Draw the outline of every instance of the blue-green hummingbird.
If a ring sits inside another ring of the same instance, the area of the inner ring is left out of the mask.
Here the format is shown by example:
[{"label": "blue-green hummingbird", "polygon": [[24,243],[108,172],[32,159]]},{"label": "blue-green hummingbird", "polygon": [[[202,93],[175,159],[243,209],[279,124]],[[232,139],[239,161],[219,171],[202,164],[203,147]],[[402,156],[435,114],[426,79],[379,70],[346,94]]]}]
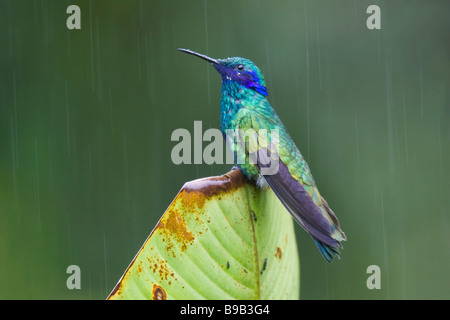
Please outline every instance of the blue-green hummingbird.
[{"label": "blue-green hummingbird", "polygon": [[[186,49],[177,50],[202,58],[212,64],[222,77],[220,120],[222,133],[227,140],[226,134],[230,130],[252,130],[257,133],[256,143],[242,144],[233,139],[229,145],[235,153],[248,159],[251,154],[257,154],[257,160],[253,162],[238,163],[239,167],[248,179],[253,181],[263,188],[268,184],[296,221],[311,235],[324,258],[329,262],[339,254],[340,242],[346,240],[346,236],[340,228],[339,222],[336,216],[319,192],[308,165],[273,108],[267,99],[268,93],[263,75],[258,67],[250,60],[239,57],[234,57],[223,59],[214,59],[205,55]],[[277,171],[266,173],[267,163],[277,159]],[[270,135],[276,128],[278,144],[270,143]],[[259,134],[262,130],[269,135],[268,139]]]}]

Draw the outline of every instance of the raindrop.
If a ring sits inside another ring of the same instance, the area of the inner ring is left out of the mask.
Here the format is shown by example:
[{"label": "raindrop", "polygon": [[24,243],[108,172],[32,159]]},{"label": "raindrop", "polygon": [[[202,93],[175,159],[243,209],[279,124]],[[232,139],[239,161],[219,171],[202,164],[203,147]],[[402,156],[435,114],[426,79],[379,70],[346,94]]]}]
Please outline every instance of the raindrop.
[{"label": "raindrop", "polygon": [[379,73],[381,76],[381,71],[382,67],[381,62],[381,38],[380,34],[382,33],[378,32],[377,31],[377,36],[378,42],[377,46],[378,50],[377,49],[378,53],[378,65]]},{"label": "raindrop", "polygon": [[360,167],[360,157],[359,140],[358,123],[357,115],[355,115],[355,129],[356,147],[357,164],[358,170]]},{"label": "raindrop", "polygon": [[406,269],[405,248],[404,241],[402,238],[401,243],[401,251],[402,269],[402,273],[401,271],[402,279],[402,299],[406,300]]},{"label": "raindrop", "polygon": [[127,136],[127,132],[125,130],[123,133],[123,142],[124,162],[124,171],[126,194],[126,195],[127,208],[129,212],[130,206],[130,194],[129,177],[128,158]]},{"label": "raindrop", "polygon": [[309,157],[310,153],[310,89],[309,72],[310,68],[309,51],[308,27],[307,13],[306,0],[305,0],[304,4],[305,14],[305,18],[306,52],[306,108],[307,130],[307,157],[305,157],[305,158]]},{"label": "raindrop", "polygon": [[67,144],[69,158],[71,156],[70,129],[70,120],[69,107],[68,88],[68,82],[69,81],[65,80],[65,86],[66,112],[66,118],[67,136]]},{"label": "raindrop", "polygon": [[320,47],[320,43],[319,26],[319,22],[317,17],[316,22],[316,32],[317,46],[318,54],[317,52],[318,58],[318,64],[319,82],[319,87],[321,91],[322,89],[322,85],[321,66],[321,60]]},{"label": "raindrop", "polygon": [[138,60],[137,58],[138,66],[138,74],[139,82],[143,81],[142,80],[141,62],[141,51],[139,30],[138,29],[136,33],[137,43],[137,50]]},{"label": "raindrop", "polygon": [[394,170],[394,145],[393,134],[392,111],[393,106],[392,87],[392,79],[390,66],[389,61],[390,57],[386,57],[385,71],[386,77],[386,93],[387,97],[386,110],[387,116],[388,144],[388,148],[389,166],[391,171]]},{"label": "raindrop", "polygon": [[140,13],[139,11],[140,21],[140,26],[142,29],[143,25],[143,15],[142,0],[139,0],[139,9]]},{"label": "raindrop", "polygon": [[98,99],[101,104],[103,104],[103,99],[102,90],[100,90],[102,81],[100,67],[100,48],[99,33],[99,29],[98,16],[96,19],[96,52],[97,60],[96,58],[97,69],[96,67],[97,75],[97,81],[98,95]]},{"label": "raindrop", "polygon": [[36,199],[36,207],[37,211],[38,223],[39,231],[41,231],[41,217],[40,198],[39,173],[38,152],[38,143],[36,137],[34,141],[35,161],[35,189],[36,195],[35,193]]},{"label": "raindrop", "polygon": [[95,91],[94,71],[94,62],[93,43],[93,37],[92,33],[93,28],[92,19],[92,0],[89,0],[89,23],[90,29],[89,27],[90,35],[90,44],[91,64],[91,74],[92,86],[92,90]]},{"label": "raindrop", "polygon": [[[381,196],[381,209],[382,227],[383,243],[385,267],[386,271],[390,270],[389,269],[388,252],[388,246],[386,226],[385,220],[384,209],[384,200],[383,193],[382,191],[380,192]],[[390,295],[389,290],[389,272],[386,272],[386,276],[387,290],[387,294],[388,300]]]},{"label": "raindrop", "polygon": [[294,78],[295,84],[294,88],[296,88],[296,90],[294,90],[296,94],[296,99],[298,107],[299,105],[298,111],[300,115],[301,113],[301,107],[300,92],[300,86],[299,81],[298,72],[297,68],[293,68],[294,72]]},{"label": "raindrop", "polygon": [[306,55],[306,103],[306,107],[307,131],[307,142],[308,158],[310,154],[310,95],[309,74],[309,51],[307,48]]},{"label": "raindrop", "polygon": [[71,223],[70,210],[66,210],[67,214],[67,236],[68,260],[71,261],[72,261],[72,256],[71,233]]},{"label": "raindrop", "polygon": [[148,37],[145,37],[145,43],[144,41],[145,47],[146,66],[147,76],[147,87],[150,97],[151,102],[154,104],[154,91],[152,87],[153,83],[152,78],[151,78],[153,74],[151,71],[151,58],[150,54]]},{"label": "raindrop", "polygon": [[107,259],[107,253],[106,236],[104,232],[103,235],[103,242],[104,260],[104,268],[105,286],[105,295],[109,294],[108,293],[107,291],[108,289],[108,281],[107,264],[108,266]]},{"label": "raindrop", "polygon": [[92,291],[91,287],[92,289],[91,282],[91,274],[92,273],[88,272],[88,282],[89,292],[88,294],[89,300],[92,300]]},{"label": "raindrop", "polygon": [[93,178],[92,159],[91,144],[89,144],[88,147],[89,164],[89,169],[90,183],[90,187],[93,188]]},{"label": "raindrop", "polygon": [[66,35],[67,51],[67,55],[70,59],[71,55],[71,32],[67,31],[66,30]]},{"label": "raindrop", "polygon": [[408,145],[407,130],[406,111],[405,94],[403,91],[403,111],[404,129],[405,148],[405,153],[406,163],[407,167],[409,165],[408,150]]},{"label": "raindrop", "polygon": [[11,0],[9,2],[8,9],[9,7],[8,14],[8,35],[9,33],[8,42],[9,54],[11,58],[14,56],[13,53],[13,39],[15,39],[12,28],[12,12],[11,14],[12,9]]},{"label": "raindrop", "polygon": [[440,169],[442,175],[444,173],[443,158],[442,152],[441,137],[441,125],[438,123],[437,127],[438,131],[438,149],[440,164]]},{"label": "raindrop", "polygon": [[[268,76],[267,78],[269,79],[269,83],[274,83],[272,82],[271,71],[271,65],[270,60],[271,62],[270,56],[269,47],[267,39],[264,40],[264,41],[266,57],[267,67],[267,72]],[[274,100],[273,103],[275,104]],[[273,100],[273,95],[272,98]]]},{"label": "raindrop", "polygon": [[34,1],[34,22],[37,26],[38,22],[38,15],[39,17],[38,8],[38,2],[36,1]]},{"label": "raindrop", "polygon": [[14,130],[14,122],[12,117],[10,118],[11,128],[11,147],[12,163],[13,183],[13,187],[14,193],[17,197],[17,182],[16,173],[17,175],[16,169],[16,153],[15,149]]},{"label": "raindrop", "polygon": [[19,167],[19,155],[18,151],[19,147],[18,138],[18,129],[17,102],[16,81],[16,74],[14,69],[13,72],[13,88],[14,108],[14,135],[15,153],[16,169],[20,168]]},{"label": "raindrop", "polygon": [[423,78],[422,65],[422,61],[420,61],[419,71],[420,73],[419,77],[420,83],[420,95],[421,113],[421,117],[425,116],[424,115],[424,107],[423,90]]},{"label": "raindrop", "polygon": [[109,86],[109,98],[110,114],[110,124],[111,134],[115,133],[114,132],[113,117],[112,97],[111,99],[111,86]]},{"label": "raindrop", "polygon": [[[208,34],[208,29],[207,10],[207,4],[206,0],[204,0],[204,9],[205,29],[205,37],[206,51],[206,55],[209,55],[209,51]],[[210,74],[209,76],[210,68],[209,64],[210,63],[206,64],[207,70],[206,68],[207,78],[208,104],[212,103],[211,102],[211,98],[210,81]]]}]

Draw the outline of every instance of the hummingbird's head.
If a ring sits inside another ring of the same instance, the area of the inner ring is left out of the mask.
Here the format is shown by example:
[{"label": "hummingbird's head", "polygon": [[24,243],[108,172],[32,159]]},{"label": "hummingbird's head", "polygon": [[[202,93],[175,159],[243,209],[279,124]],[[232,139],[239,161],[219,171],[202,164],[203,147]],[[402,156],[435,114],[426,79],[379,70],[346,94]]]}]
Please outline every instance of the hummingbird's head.
[{"label": "hummingbird's head", "polygon": [[252,89],[264,96],[267,96],[268,94],[265,84],[264,78],[259,68],[251,61],[247,59],[239,57],[234,57],[223,59],[214,59],[209,57],[187,49],[177,49],[183,52],[197,56],[211,63],[221,75],[223,81],[233,81],[247,88]]}]

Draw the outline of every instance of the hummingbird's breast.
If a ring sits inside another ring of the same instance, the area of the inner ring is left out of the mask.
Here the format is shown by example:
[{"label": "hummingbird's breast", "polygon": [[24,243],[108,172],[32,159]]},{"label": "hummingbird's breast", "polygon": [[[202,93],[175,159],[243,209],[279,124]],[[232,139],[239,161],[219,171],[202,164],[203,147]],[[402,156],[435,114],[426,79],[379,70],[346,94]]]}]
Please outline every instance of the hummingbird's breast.
[{"label": "hummingbird's breast", "polygon": [[221,130],[224,135],[226,129],[235,129],[236,125],[233,120],[236,120],[236,115],[242,106],[242,97],[243,93],[241,88],[237,84],[232,81],[223,81],[221,93],[221,107],[220,114]]},{"label": "hummingbird's breast", "polygon": [[236,116],[240,109],[244,108],[251,109],[257,109],[259,106],[259,100],[261,100],[262,96],[253,90],[245,87],[234,81],[228,81],[224,80],[222,84],[221,97],[221,103],[220,120],[222,133],[225,134],[225,129],[236,129],[239,121]]}]

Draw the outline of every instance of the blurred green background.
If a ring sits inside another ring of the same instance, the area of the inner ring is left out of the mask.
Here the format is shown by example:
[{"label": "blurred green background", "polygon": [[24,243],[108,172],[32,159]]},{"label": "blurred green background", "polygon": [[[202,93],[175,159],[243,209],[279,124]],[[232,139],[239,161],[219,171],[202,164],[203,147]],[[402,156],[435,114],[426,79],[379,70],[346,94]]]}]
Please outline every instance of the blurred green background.
[{"label": "blurred green background", "polygon": [[[203,130],[219,127],[220,78],[209,64],[175,50],[179,47],[188,48],[216,57],[241,56],[251,59],[262,69],[268,85],[269,99],[307,160],[321,192],[336,213],[348,238],[340,259],[328,266],[309,237],[300,227],[296,227],[301,263],[301,299],[450,299],[450,86],[449,1],[310,1],[140,1],[120,0],[100,1],[12,1],[0,0],[0,299],[105,299],[185,181],[227,172],[230,165],[174,165],[171,161],[171,132],[179,127],[193,132],[193,120],[203,120]],[[66,29],[66,7],[75,3],[81,8],[81,30]],[[366,29],[366,8],[373,3],[381,7],[381,30]],[[81,290],[66,289],[66,268],[73,264],[81,267]],[[366,267],[377,264],[381,269],[381,290],[368,290]]]}]

